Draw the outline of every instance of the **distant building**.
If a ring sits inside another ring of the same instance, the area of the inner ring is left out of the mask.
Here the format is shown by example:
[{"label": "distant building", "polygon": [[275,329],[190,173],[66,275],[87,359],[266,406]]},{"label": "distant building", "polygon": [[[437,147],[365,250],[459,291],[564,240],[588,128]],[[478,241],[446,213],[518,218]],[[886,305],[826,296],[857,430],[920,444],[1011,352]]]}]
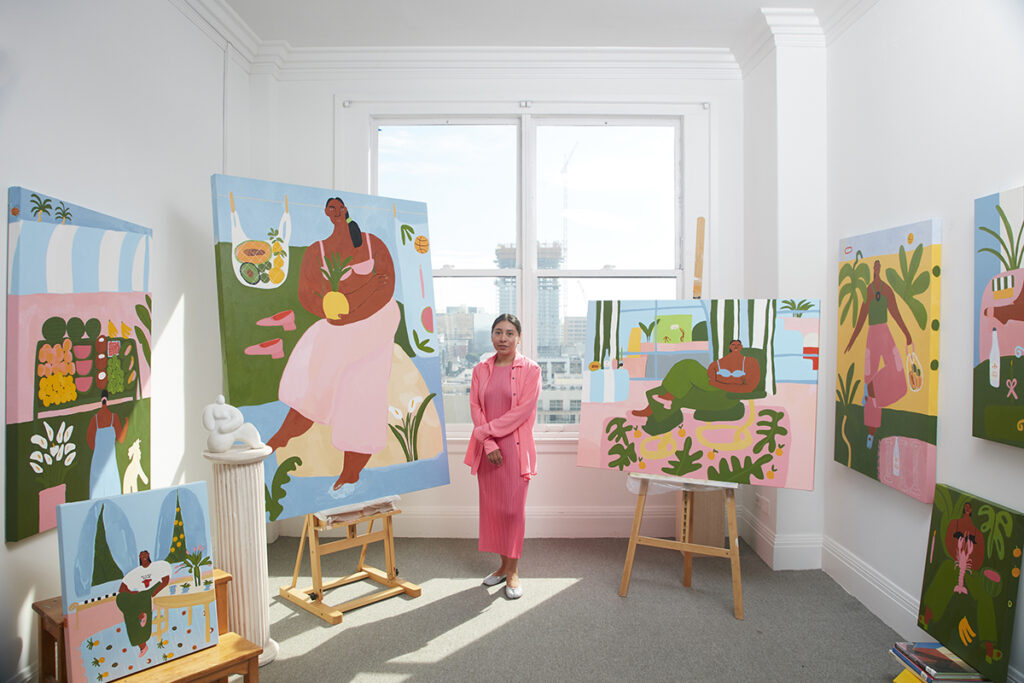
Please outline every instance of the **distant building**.
[{"label": "distant building", "polygon": [[[539,358],[561,355],[562,333],[560,315],[560,280],[556,278],[540,278],[538,283],[537,322],[537,349]],[[564,261],[564,249],[560,241],[551,243],[538,243],[537,267],[541,269],[559,269]],[[499,306],[502,312],[518,312],[516,304],[516,279],[512,277],[502,277],[495,280],[498,291]],[[516,245],[498,245],[495,251],[495,263],[500,268],[517,268]]]}]

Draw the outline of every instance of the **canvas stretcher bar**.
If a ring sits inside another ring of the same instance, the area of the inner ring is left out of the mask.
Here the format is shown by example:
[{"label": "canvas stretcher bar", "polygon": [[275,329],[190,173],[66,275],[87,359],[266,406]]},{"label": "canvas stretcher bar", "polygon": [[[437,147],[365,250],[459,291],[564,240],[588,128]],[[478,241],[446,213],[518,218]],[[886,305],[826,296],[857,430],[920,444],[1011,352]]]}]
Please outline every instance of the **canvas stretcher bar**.
[{"label": "canvas stretcher bar", "polygon": [[[399,579],[395,560],[394,537],[392,517],[400,512],[398,508],[335,524],[328,523],[312,514],[306,514],[291,584],[279,587],[281,596],[333,625],[340,623],[345,612],[401,594],[419,598],[422,591],[418,585]],[[323,579],[322,558],[327,555],[356,547],[361,548],[356,572],[327,582]],[[335,588],[367,579],[385,587],[363,596],[335,605],[329,605],[324,602],[325,593]],[[385,570],[365,565],[367,547],[374,542],[383,542]],[[302,562],[304,546],[308,541],[312,584],[304,588],[297,588],[298,577]],[[346,538],[322,543],[319,534],[342,526],[346,527]],[[383,529],[375,532],[373,528],[376,520],[381,520]],[[359,533],[357,525],[366,523],[365,532]]]}]

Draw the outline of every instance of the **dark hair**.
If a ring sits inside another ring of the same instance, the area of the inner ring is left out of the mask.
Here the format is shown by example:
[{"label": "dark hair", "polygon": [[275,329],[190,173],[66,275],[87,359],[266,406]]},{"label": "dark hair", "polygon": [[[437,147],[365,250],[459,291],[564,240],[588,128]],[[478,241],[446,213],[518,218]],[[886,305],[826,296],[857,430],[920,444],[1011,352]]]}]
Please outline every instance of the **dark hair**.
[{"label": "dark hair", "polygon": [[[353,220],[348,220],[348,225],[350,232],[350,236],[354,246],[357,247],[361,246],[362,242],[362,233],[357,223]],[[344,202],[340,197],[333,197],[328,199],[325,205],[325,210],[331,201],[337,200],[347,211],[347,207]]]},{"label": "dark hair", "polygon": [[108,400],[108,391],[107,389],[103,389],[101,393],[101,402],[104,401]]},{"label": "dark hair", "polygon": [[492,324],[491,329],[492,333],[499,322],[508,322],[514,326],[518,334],[522,335],[522,328],[520,320],[514,314],[508,313],[503,313],[496,318]]}]

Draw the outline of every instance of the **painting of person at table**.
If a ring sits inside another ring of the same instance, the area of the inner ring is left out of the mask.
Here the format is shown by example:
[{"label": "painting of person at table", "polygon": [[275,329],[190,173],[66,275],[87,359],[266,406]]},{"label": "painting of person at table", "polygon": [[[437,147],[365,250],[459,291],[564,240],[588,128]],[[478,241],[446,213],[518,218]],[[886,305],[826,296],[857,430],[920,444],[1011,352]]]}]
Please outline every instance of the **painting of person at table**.
[{"label": "painting of person at table", "polygon": [[119,587],[115,601],[124,618],[126,632],[130,643],[139,648],[139,657],[144,656],[148,649],[147,642],[152,632],[152,598],[169,584],[172,568],[171,564],[165,561],[152,562],[148,550],[144,550],[139,553],[139,566],[128,572]]}]

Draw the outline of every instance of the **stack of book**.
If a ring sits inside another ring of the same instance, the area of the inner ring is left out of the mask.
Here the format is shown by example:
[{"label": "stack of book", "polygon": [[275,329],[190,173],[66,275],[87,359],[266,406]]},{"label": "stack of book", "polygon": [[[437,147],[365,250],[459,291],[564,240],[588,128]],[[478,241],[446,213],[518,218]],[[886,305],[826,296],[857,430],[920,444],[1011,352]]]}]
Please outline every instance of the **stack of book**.
[{"label": "stack of book", "polygon": [[942,682],[978,682],[987,680],[959,657],[947,648],[936,642],[896,642],[890,652],[904,667],[918,679],[927,683]]}]

